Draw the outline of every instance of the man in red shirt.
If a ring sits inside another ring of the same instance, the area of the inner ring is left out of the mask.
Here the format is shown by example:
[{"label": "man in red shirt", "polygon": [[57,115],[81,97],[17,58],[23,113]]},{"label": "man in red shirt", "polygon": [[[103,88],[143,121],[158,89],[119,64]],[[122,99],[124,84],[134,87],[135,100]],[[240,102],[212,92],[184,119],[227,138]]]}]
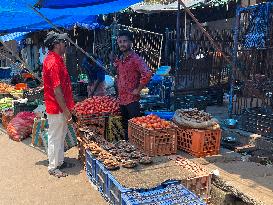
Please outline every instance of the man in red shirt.
[{"label": "man in red shirt", "polygon": [[118,92],[120,103],[120,107],[123,119],[123,122],[125,130],[125,139],[128,140],[128,136],[127,132],[128,128],[128,120],[135,117],[140,116],[140,102],[139,104],[140,96],[140,91],[144,88],[151,78],[152,74],[147,65],[142,58],[135,53],[132,49],[132,43],[133,39],[132,34],[128,31],[120,31],[117,41],[121,54],[115,61],[114,64],[117,70],[117,82]]},{"label": "man in red shirt", "polygon": [[48,155],[49,163],[48,170],[49,174],[53,175],[57,177],[64,177],[68,175],[61,171],[62,168],[67,167],[68,164],[64,162],[64,142],[68,129],[67,123],[68,124],[72,123],[72,118],[71,111],[74,107],[74,103],[72,94],[72,90],[70,78],[62,57],[64,55],[66,48],[66,42],[67,34],[59,34],[52,31],[48,33],[48,34],[45,40],[45,44],[49,51],[43,63],[43,71],[44,93],[44,98],[45,102],[48,121],[49,125],[48,134]]}]

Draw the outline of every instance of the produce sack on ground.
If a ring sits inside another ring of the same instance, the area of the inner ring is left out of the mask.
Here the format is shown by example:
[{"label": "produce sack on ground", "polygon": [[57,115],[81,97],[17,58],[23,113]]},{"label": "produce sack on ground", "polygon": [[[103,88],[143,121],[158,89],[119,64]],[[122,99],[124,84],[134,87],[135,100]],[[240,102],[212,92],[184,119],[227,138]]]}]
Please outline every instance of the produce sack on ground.
[{"label": "produce sack on ground", "polygon": [[210,114],[203,111],[200,111],[195,108],[191,109],[180,109],[176,110],[173,119],[173,121],[179,125],[179,126],[187,128],[204,129],[218,129],[219,127],[217,119],[213,118],[212,117]]},{"label": "produce sack on ground", "polygon": [[34,121],[32,132],[32,145],[35,145],[42,146],[42,141],[41,134],[44,130],[46,125],[46,121],[47,122],[45,118],[35,118]]},{"label": "produce sack on ground", "polygon": [[20,112],[11,120],[7,127],[7,132],[10,138],[15,141],[20,141],[28,137],[32,134],[32,129],[34,121],[35,116],[36,117],[34,113],[30,112]]}]

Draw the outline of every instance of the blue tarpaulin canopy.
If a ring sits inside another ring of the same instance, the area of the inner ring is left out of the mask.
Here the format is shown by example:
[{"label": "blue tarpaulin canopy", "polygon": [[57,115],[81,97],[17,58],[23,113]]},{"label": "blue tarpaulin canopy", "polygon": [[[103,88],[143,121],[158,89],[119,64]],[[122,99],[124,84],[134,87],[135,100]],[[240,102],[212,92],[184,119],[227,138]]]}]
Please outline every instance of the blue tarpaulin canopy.
[{"label": "blue tarpaulin canopy", "polygon": [[[95,15],[113,13],[121,10],[141,1],[142,0],[41,0],[40,4],[42,8],[38,10],[51,21],[56,25],[61,27],[65,27],[73,25],[77,23],[82,24],[91,24],[97,21]],[[0,32],[15,32],[19,31],[22,32],[27,31],[44,30],[52,27],[48,23],[34,12],[30,7],[36,5],[38,0],[1,0],[0,5]]]},{"label": "blue tarpaulin canopy", "polygon": [[4,42],[12,40],[21,40],[24,36],[25,35],[29,33],[30,32],[15,32],[13,33],[5,35],[1,36],[0,35],[0,40]]},{"label": "blue tarpaulin canopy", "polygon": [[39,0],[36,5],[43,8],[64,9],[62,8],[73,8],[80,7],[97,5],[116,1],[118,0],[79,0],[81,1],[75,0],[71,0],[67,1],[61,0],[58,1],[54,0]]}]

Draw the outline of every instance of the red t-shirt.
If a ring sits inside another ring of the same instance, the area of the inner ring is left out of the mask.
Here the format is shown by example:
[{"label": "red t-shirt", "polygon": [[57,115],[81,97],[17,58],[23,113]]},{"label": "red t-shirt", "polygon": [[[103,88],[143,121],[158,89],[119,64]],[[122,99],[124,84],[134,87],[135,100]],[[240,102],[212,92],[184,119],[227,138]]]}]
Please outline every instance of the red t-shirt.
[{"label": "red t-shirt", "polygon": [[46,111],[49,114],[58,114],[63,112],[60,107],[55,97],[54,90],[56,87],[61,86],[62,91],[63,93],[67,108],[70,110],[72,110],[74,106],[74,102],[73,100],[71,83],[69,74],[65,65],[62,57],[56,53],[51,51],[50,50],[44,61],[43,66],[43,70],[44,92],[44,97],[45,101]]},{"label": "red t-shirt", "polygon": [[122,105],[127,105],[140,99],[140,95],[134,95],[132,94],[133,90],[137,88],[140,84],[144,86],[148,83],[152,75],[152,73],[149,69],[147,65],[142,58],[135,53],[134,52],[130,54],[123,60],[119,59],[115,59],[115,65],[117,69],[118,76],[117,81],[118,90],[120,103]]}]

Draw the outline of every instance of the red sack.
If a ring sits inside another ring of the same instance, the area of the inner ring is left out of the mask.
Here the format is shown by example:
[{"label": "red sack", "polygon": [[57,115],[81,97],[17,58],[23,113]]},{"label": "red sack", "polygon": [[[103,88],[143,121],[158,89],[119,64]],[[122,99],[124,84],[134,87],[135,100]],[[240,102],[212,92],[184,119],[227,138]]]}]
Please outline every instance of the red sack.
[{"label": "red sack", "polygon": [[10,138],[15,141],[20,141],[28,137],[32,134],[32,127],[34,122],[35,114],[31,112],[21,112],[17,114],[16,117],[11,120],[7,127],[7,132]]}]

